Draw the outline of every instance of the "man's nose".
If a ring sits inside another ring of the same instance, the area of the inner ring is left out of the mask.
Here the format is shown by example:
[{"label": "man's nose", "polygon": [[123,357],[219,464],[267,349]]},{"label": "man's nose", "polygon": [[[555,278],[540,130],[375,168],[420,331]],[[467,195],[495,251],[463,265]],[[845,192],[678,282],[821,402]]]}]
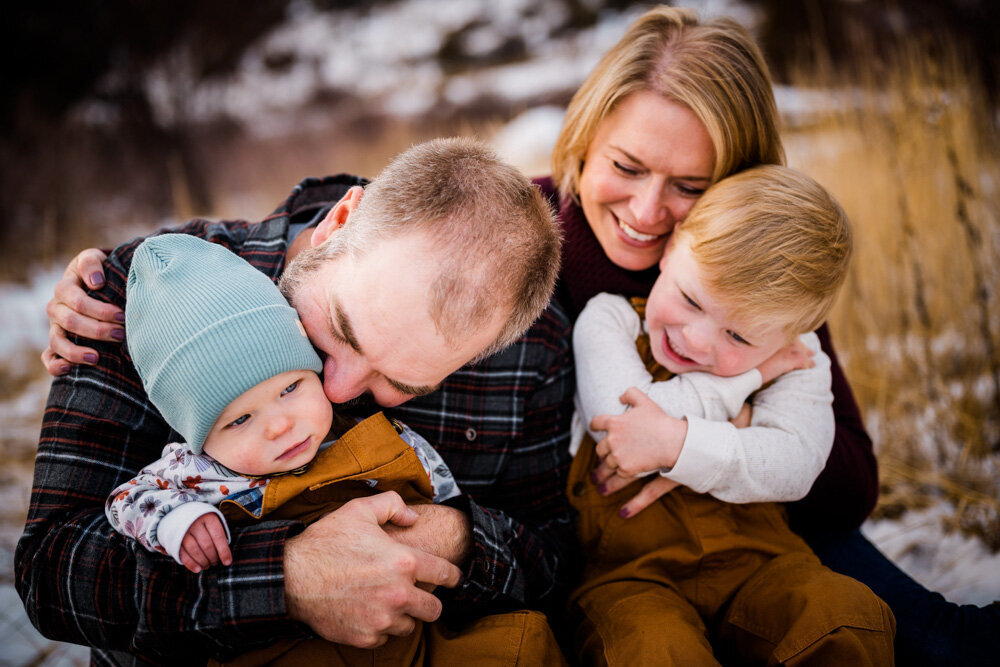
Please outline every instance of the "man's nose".
[{"label": "man's nose", "polygon": [[324,362],[324,392],[329,400],[336,404],[345,403],[359,396],[366,391],[369,374],[364,365],[352,359],[336,359],[332,356],[328,356]]}]

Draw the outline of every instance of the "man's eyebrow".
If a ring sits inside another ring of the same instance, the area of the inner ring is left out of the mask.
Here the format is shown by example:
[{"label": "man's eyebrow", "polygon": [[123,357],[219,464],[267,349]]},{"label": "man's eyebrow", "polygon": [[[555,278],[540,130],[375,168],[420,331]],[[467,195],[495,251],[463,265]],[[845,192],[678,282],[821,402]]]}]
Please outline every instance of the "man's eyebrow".
[{"label": "man's eyebrow", "polygon": [[427,395],[436,391],[440,387],[436,386],[416,386],[408,385],[386,377],[386,381],[397,390],[401,392],[415,397]]},{"label": "man's eyebrow", "polygon": [[[350,320],[339,302],[335,298],[331,305],[328,325],[331,332],[336,336],[339,329],[339,335],[357,354],[363,354],[361,346],[354,333]],[[438,386],[413,386],[394,380],[383,375],[386,381],[398,391],[413,396],[422,396],[432,393],[437,390]],[[334,319],[338,325],[334,328]]]},{"label": "man's eyebrow", "polygon": [[363,354],[362,349],[353,331],[353,328],[347,315],[344,311],[339,302],[334,299],[331,306],[328,325],[330,332],[335,335],[339,335],[353,350],[359,354]]}]

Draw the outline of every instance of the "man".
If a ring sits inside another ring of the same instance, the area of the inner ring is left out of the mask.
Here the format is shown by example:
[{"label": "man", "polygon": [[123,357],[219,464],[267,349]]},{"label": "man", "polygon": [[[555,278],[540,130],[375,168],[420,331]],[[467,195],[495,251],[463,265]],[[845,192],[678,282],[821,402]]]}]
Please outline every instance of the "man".
[{"label": "man", "polygon": [[[97,343],[101,359],[54,381],[44,419],[28,520],[15,556],[18,589],[33,623],[48,637],[92,645],[96,662],[128,662],[127,651],[155,661],[179,656],[226,657],[285,638],[302,637],[304,626],[332,641],[366,648],[411,631],[415,619],[434,621],[442,603],[426,589],[444,585],[448,615],[456,619],[526,607],[541,608],[558,599],[568,575],[566,549],[572,544],[570,514],[562,495],[572,391],[567,321],[558,309],[547,309],[515,346],[472,367],[461,367],[514,341],[546,307],[558,267],[558,232],[544,201],[525,178],[471,141],[438,139],[405,152],[363,191],[357,178],[343,177],[300,183],[286,203],[260,224],[194,222],[178,230],[224,245],[273,278],[288,264],[281,285],[313,342],[325,355],[324,388],[329,398],[360,413],[374,411],[369,398],[386,407],[438,447],[465,493],[449,506],[408,507],[390,493],[354,501],[310,526],[276,521],[233,532],[233,565],[194,575],[115,536],[103,517],[103,499],[111,488],[130,477],[171,439],[170,429],[148,402],[124,347]],[[105,265],[107,283],[95,296],[121,308],[131,255],[139,240],[116,248]]]}]

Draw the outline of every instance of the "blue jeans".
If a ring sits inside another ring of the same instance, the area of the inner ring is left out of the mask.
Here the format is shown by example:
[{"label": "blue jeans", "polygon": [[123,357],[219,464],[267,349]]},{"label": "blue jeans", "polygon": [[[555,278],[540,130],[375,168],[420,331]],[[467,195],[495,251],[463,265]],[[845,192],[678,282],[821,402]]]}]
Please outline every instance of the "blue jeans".
[{"label": "blue jeans", "polygon": [[837,572],[850,576],[864,583],[888,604],[895,616],[897,627],[895,643],[897,665],[959,665],[966,667],[977,665],[997,665],[1000,661],[1000,604],[996,603],[982,607],[951,603],[938,593],[929,591],[902,571],[875,547],[859,530],[837,535],[822,535],[806,539],[824,564]]}]

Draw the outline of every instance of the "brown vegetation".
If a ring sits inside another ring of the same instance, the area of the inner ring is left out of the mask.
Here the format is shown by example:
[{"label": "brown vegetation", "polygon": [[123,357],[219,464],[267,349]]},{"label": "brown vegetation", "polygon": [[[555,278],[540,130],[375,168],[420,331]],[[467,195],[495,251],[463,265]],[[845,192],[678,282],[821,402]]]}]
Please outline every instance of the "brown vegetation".
[{"label": "brown vegetation", "polygon": [[795,74],[796,88],[836,90],[831,105],[805,119],[789,136],[791,164],[810,173],[838,196],[855,225],[857,249],[853,271],[830,321],[839,350],[876,445],[881,470],[882,496],[877,513],[886,517],[944,496],[958,507],[952,525],[980,535],[995,550],[1000,548],[1000,315],[1000,152],[993,109],[972,64],[951,41],[911,39],[882,56],[860,50],[853,66],[834,73],[819,57],[815,68]]}]

